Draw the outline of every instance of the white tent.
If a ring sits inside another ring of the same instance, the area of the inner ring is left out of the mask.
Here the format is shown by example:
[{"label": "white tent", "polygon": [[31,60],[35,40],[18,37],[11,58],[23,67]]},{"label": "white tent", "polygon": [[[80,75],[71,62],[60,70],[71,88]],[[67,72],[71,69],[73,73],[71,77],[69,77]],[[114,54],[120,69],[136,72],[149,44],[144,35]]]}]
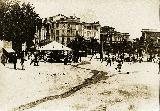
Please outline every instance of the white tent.
[{"label": "white tent", "polygon": [[65,46],[55,41],[52,42],[46,45],[41,47],[42,48],[36,49],[39,50],[63,50],[68,51],[72,50],[72,49]]},{"label": "white tent", "polygon": [[12,48],[4,48],[4,51],[5,49],[8,53],[15,52]]}]

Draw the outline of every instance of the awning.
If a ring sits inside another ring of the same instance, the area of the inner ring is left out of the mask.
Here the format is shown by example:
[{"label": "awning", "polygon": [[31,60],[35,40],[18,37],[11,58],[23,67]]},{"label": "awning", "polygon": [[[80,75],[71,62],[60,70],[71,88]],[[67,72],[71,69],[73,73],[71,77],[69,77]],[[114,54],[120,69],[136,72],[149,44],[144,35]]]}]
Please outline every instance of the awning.
[{"label": "awning", "polygon": [[11,48],[2,48],[9,53],[16,52]]},{"label": "awning", "polygon": [[41,47],[42,48],[36,49],[39,50],[64,50],[68,51],[72,50],[72,49],[65,46],[55,41],[52,42],[46,45]]}]

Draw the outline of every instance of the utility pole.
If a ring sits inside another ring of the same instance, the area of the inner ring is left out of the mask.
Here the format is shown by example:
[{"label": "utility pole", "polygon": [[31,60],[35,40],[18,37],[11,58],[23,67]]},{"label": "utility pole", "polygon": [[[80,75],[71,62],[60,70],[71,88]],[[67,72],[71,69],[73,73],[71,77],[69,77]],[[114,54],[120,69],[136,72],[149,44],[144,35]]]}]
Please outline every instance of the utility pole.
[{"label": "utility pole", "polygon": [[103,40],[103,36],[100,41],[101,41],[101,47],[100,56],[100,60],[101,58],[103,63],[103,52],[104,54],[103,49],[103,45],[104,41]]}]

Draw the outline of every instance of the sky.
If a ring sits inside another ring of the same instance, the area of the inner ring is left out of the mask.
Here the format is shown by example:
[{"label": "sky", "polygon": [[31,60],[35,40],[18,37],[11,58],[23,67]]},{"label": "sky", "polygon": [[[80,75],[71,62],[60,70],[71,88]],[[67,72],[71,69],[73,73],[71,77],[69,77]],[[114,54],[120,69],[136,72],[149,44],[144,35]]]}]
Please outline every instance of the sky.
[{"label": "sky", "polygon": [[72,16],[74,15],[82,19],[81,20],[81,21],[88,22],[100,21],[101,26],[110,26],[115,28],[115,30],[123,33],[124,32],[130,33],[130,37],[131,39],[136,38],[141,36],[141,30],[150,28],[151,29],[156,29],[160,28],[159,17],[159,0],[21,0],[24,2],[30,2],[35,7],[35,11],[41,16],[39,17],[48,17],[53,16],[58,14],[62,14],[68,16]]}]

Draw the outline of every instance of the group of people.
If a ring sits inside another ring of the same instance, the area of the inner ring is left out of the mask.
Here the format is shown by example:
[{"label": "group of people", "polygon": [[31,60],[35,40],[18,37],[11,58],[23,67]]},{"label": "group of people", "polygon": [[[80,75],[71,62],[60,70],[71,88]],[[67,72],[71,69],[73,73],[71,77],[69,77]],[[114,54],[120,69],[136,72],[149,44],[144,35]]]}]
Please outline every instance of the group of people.
[{"label": "group of people", "polygon": [[[129,61],[134,63],[139,61],[140,63],[143,62],[144,57],[143,59],[143,57],[135,58],[134,56],[130,57],[126,58],[128,57],[126,57],[123,55],[116,56],[116,55],[111,57],[111,55],[108,55],[108,57],[101,58],[100,56],[100,60],[103,61],[101,62],[106,61],[107,65],[106,63],[106,66],[110,65],[109,66],[113,65],[111,64],[115,62],[117,62],[118,63],[116,68],[115,69],[119,71],[120,72],[121,72],[121,68],[123,64],[124,61],[128,62],[128,58],[129,58]],[[1,63],[5,66],[8,61],[12,61],[10,62],[14,64],[14,69],[17,69],[17,61],[19,58],[20,62],[22,68],[20,69],[25,70],[24,65],[25,61],[28,61],[25,58],[24,53],[21,53],[18,57],[16,53],[13,53],[12,56],[8,57],[7,55],[3,53],[1,56]],[[38,53],[36,52],[32,52],[34,53],[29,53],[27,54],[28,58],[28,60],[32,61],[30,63],[31,66],[34,62],[34,66],[38,66],[39,65],[39,61],[40,57]],[[160,71],[160,57],[158,60],[154,58],[152,58],[153,62],[154,62],[158,63],[159,67],[159,73]],[[67,65],[68,61],[68,57],[67,55],[64,59],[64,64]]]},{"label": "group of people", "polygon": [[118,63],[116,68],[115,69],[119,71],[117,72],[121,72],[121,68],[124,60],[124,58],[120,57],[118,58],[114,56],[110,57],[110,56],[107,57],[106,58],[105,56],[104,61],[106,61],[107,64],[105,65],[108,66],[108,65],[111,66],[113,64],[111,63],[117,62]]},{"label": "group of people", "polygon": [[[25,70],[24,65],[25,61],[27,61],[25,58],[24,53],[21,53],[18,57],[16,53],[14,53],[10,56],[8,57],[6,54],[2,53],[1,58],[1,62],[5,67],[6,63],[11,62],[9,63],[13,63],[13,66],[16,71],[17,69],[17,64],[18,60],[20,60],[21,68],[21,70]],[[31,60],[30,66],[33,62],[34,64],[34,66],[38,66],[38,55],[36,54],[31,54],[32,57],[30,58]]]},{"label": "group of people", "polygon": [[37,57],[39,57],[38,53],[31,53],[27,56],[29,57],[27,58],[31,60],[30,65],[34,63],[34,66],[38,66],[39,64],[39,58]]},{"label": "group of people", "polygon": [[[112,58],[109,54],[107,58],[106,56],[104,59],[106,62],[107,63],[106,66],[110,65],[111,67],[112,63],[117,62],[118,63],[116,68],[115,69],[119,71],[117,72],[121,72],[121,67],[122,69],[123,62],[130,62],[134,63],[139,62],[140,63],[144,61],[145,61],[144,58],[145,57],[140,57],[136,58],[135,56],[127,57],[126,57],[122,55],[116,56],[112,56]],[[146,62],[151,62],[158,63],[159,67],[159,74],[160,72],[160,58],[158,57],[154,57],[150,59],[148,58],[147,58]],[[149,60],[151,61],[148,61]]]},{"label": "group of people", "polygon": [[[15,71],[17,68],[17,62],[18,58],[16,53],[13,53],[12,56],[8,57],[3,53],[1,57],[1,63],[5,66],[7,62],[8,64],[9,60],[12,64],[13,63]],[[22,67],[22,70],[26,70],[24,68],[24,61],[27,61],[25,60],[23,55],[20,55],[22,56],[18,59],[20,59],[20,63]]]}]

